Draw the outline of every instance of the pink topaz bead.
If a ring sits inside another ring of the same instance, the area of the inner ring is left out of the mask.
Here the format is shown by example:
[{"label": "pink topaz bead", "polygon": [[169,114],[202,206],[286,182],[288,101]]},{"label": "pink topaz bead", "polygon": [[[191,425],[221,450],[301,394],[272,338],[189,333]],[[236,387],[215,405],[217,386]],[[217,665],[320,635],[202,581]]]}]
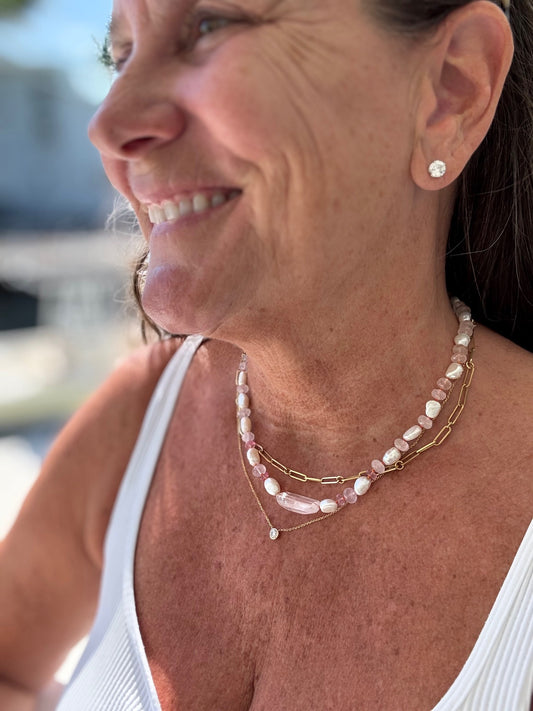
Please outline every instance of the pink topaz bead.
[{"label": "pink topaz bead", "polygon": [[409,450],[409,444],[404,439],[398,438],[394,441],[394,446],[401,452],[405,452]]},{"label": "pink topaz bead", "polygon": [[362,476],[355,480],[354,489],[357,495],[360,496],[364,495],[367,492],[371,485],[371,482],[369,478],[365,476]]},{"label": "pink topaz bead", "polygon": [[270,495],[275,496],[280,492],[281,488],[278,482],[273,477],[268,477],[264,482],[265,489]]},{"label": "pink topaz bead", "polygon": [[383,474],[385,470],[385,466],[384,465],[380,460],[374,459],[371,463],[371,468],[378,474]]},{"label": "pink topaz bead", "polygon": [[439,389],[436,389],[432,390],[431,394],[433,398],[440,401],[444,401],[446,398],[446,394],[443,390]]},{"label": "pink topaz bead", "polygon": [[[245,444],[246,449],[256,448],[256,442],[252,439],[253,440],[246,441]],[[253,434],[251,433],[246,433],[249,434]]]},{"label": "pink topaz bead", "polygon": [[446,372],[446,377],[452,380],[456,380],[460,378],[463,373],[464,369],[462,365],[458,363],[452,363],[448,368]]},{"label": "pink topaz bead", "polygon": [[443,377],[438,379],[437,384],[438,388],[445,391],[449,390],[452,386],[452,382],[447,378]]},{"label": "pink topaz bead", "polygon": [[254,440],[254,433],[250,431],[247,431],[242,434],[242,442],[247,443]]},{"label": "pink topaz bead", "polygon": [[473,323],[469,322],[466,321],[461,323],[458,329],[458,334],[465,334],[469,336],[472,336],[474,329]]},{"label": "pink topaz bead", "polygon": [[350,487],[348,487],[343,491],[343,495],[346,500],[348,504],[355,504],[357,500],[357,496],[354,489]]},{"label": "pink topaz bead", "polygon": [[396,463],[400,459],[401,455],[400,451],[395,447],[393,447],[386,451],[382,458],[383,462],[386,466],[390,466]]},{"label": "pink topaz bead", "polygon": [[333,513],[337,511],[338,507],[336,502],[332,499],[325,499],[320,501],[320,510],[324,513]]},{"label": "pink topaz bead", "polygon": [[407,430],[403,435],[403,439],[409,442],[413,441],[421,435],[422,431],[421,427],[418,425],[414,425]]},{"label": "pink topaz bead", "polygon": [[264,474],[266,473],[266,468],[263,464],[259,464],[254,466],[252,470],[252,474],[256,477],[260,477]]},{"label": "pink topaz bead", "polygon": [[319,501],[314,499],[297,494],[288,492],[281,492],[276,495],[276,500],[279,505],[289,511],[304,515],[314,514],[320,511],[320,505]]},{"label": "pink topaz bead", "polygon": [[238,385],[236,389],[237,394],[245,394],[249,392],[249,388],[248,385]]},{"label": "pink topaz bead", "polygon": [[457,354],[466,355],[468,354],[468,350],[465,346],[459,345],[455,345],[452,350],[452,353]]},{"label": "pink topaz bead", "polygon": [[237,412],[237,417],[240,418],[245,417],[249,417],[251,414],[251,410],[248,408],[239,408]]},{"label": "pink topaz bead", "polygon": [[425,415],[422,415],[418,417],[418,421],[419,425],[425,429],[429,429],[433,426],[433,422],[430,418]]},{"label": "pink topaz bead", "polygon": [[347,502],[346,501],[345,497],[341,494],[337,494],[335,498],[335,501],[339,509],[345,506]]}]

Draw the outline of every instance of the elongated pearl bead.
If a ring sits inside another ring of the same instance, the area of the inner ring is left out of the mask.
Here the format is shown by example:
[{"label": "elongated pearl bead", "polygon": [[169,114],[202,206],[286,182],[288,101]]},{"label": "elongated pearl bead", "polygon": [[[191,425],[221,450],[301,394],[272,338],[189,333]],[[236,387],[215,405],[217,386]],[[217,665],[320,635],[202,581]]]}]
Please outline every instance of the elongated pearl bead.
[{"label": "elongated pearl bead", "polygon": [[249,396],[244,393],[239,393],[236,400],[238,408],[248,408],[249,404]]},{"label": "elongated pearl bead", "polygon": [[247,376],[246,372],[242,371],[240,371],[238,375],[238,385],[246,385],[247,383]]},{"label": "elongated pearl bead", "polygon": [[390,466],[396,463],[400,459],[401,455],[400,451],[396,447],[392,447],[384,453],[382,460],[386,466]]},{"label": "elongated pearl bead", "polygon": [[240,421],[240,428],[241,434],[243,434],[251,431],[252,425],[251,419],[248,417],[243,417]]},{"label": "elongated pearl bead", "polygon": [[260,455],[258,450],[254,448],[250,448],[246,453],[249,463],[253,466],[254,466],[260,463]]},{"label": "elongated pearl bead", "polygon": [[403,435],[403,439],[409,442],[414,440],[422,434],[422,428],[418,425],[414,425],[407,430]]}]

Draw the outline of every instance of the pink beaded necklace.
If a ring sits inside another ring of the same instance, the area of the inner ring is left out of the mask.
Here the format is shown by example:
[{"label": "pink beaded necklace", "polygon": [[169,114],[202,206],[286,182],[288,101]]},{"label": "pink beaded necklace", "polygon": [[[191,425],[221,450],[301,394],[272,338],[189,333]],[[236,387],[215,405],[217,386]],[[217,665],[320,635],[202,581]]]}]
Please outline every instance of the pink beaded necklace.
[{"label": "pink beaded necklace", "polygon": [[[252,491],[269,527],[269,538],[276,541],[281,532],[298,530],[335,514],[347,505],[354,505],[358,498],[366,494],[374,482],[389,472],[400,471],[411,461],[434,446],[440,446],[448,436],[463,411],[474,371],[472,338],[475,325],[472,319],[470,309],[455,296],[451,301],[459,326],[454,341],[450,363],[443,377],[439,378],[425,406],[424,414],[418,417],[417,423],[408,428],[379,459],[372,460],[370,467],[352,476],[340,476],[312,477],[287,467],[270,455],[265,448],[256,442],[252,427],[248,378],[248,358],[243,352],[236,376],[237,434],[244,444],[247,460],[252,469],[253,476],[261,480],[267,493],[273,497],[281,507],[294,513],[306,516],[322,512],[322,516],[288,528],[276,528],[271,522],[256,492],[247,470],[240,441],[239,450],[243,470]],[[302,482],[314,482],[324,485],[343,484],[353,481],[353,487],[349,486],[332,498],[317,499],[282,490],[278,481],[268,473],[262,459],[289,477]],[[432,426],[455,385],[461,378],[463,381],[458,400],[446,423],[432,441],[417,449],[415,445]]]}]

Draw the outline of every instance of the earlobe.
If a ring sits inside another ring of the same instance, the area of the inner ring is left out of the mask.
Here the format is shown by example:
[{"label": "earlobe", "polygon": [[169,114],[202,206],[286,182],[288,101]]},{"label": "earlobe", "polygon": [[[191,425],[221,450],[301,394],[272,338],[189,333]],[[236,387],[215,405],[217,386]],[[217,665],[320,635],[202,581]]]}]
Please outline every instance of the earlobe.
[{"label": "earlobe", "polygon": [[[419,99],[416,115],[416,133],[411,164],[411,174],[414,181],[420,188],[427,190],[442,189],[456,179],[485,136],[491,124],[512,58],[513,46],[510,27],[502,11],[493,3],[486,0],[477,0],[452,13],[427,45],[425,75],[419,86]],[[437,160],[446,163],[446,171],[437,177],[437,170],[430,171],[429,166]]]}]

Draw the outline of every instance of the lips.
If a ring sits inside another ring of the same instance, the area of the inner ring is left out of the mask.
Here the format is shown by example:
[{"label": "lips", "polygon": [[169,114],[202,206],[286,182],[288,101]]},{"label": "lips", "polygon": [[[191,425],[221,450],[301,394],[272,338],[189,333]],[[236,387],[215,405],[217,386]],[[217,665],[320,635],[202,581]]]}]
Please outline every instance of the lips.
[{"label": "lips", "polygon": [[233,188],[229,189],[220,188],[201,191],[197,191],[184,195],[175,195],[172,200],[167,199],[159,203],[152,203],[142,202],[142,208],[148,215],[150,222],[155,225],[182,219],[192,214],[197,214],[204,213],[217,208],[240,195],[241,191]]}]

